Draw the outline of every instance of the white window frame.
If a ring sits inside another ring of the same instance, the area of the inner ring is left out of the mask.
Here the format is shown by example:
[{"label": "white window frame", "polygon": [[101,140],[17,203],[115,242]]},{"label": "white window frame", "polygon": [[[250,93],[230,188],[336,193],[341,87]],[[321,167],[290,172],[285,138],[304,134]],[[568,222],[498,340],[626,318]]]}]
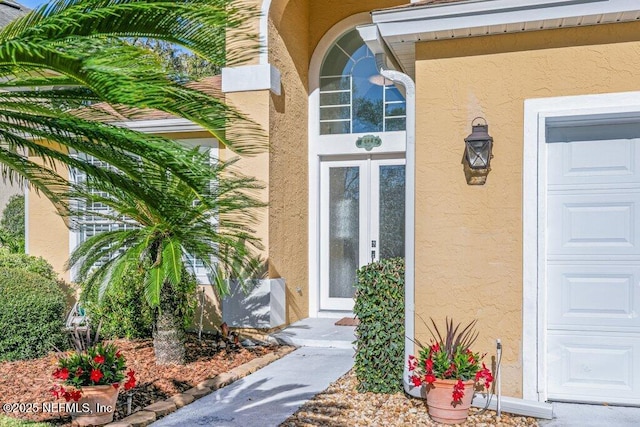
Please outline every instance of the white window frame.
[{"label": "white window frame", "polygon": [[[209,147],[210,162],[213,164],[219,157],[219,142],[214,138],[186,138],[184,139],[176,139],[176,141],[189,148],[195,148],[196,146]],[[194,258],[186,258],[190,265],[190,269],[194,273],[199,284],[210,284],[211,281],[206,268],[202,264],[197,262]],[[82,232],[74,228],[70,229],[69,242],[69,255],[82,241]],[[72,267],[70,273],[71,280],[76,281],[78,273],[76,267]],[[93,224],[102,225],[106,225],[110,228],[109,220],[103,219],[93,222]],[[70,179],[73,179],[73,173],[70,173]]]}]

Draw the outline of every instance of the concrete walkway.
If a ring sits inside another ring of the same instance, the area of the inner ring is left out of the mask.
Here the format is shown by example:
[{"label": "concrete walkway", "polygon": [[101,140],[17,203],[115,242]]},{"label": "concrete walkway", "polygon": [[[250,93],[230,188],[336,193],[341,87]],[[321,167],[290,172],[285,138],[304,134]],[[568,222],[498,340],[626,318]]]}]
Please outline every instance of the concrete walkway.
[{"label": "concrete walkway", "polygon": [[554,402],[553,405],[554,420],[543,420],[539,421],[540,427],[632,427],[640,426],[640,408],[636,407],[607,406],[603,405],[576,404]]},{"label": "concrete walkway", "polygon": [[[273,336],[279,341],[300,348],[248,376],[201,398],[152,424],[155,427],[175,426],[258,427],[274,427],[280,424],[308,400],[325,389],[353,366],[353,355],[354,327],[333,325],[337,319],[310,318],[293,324]],[[554,420],[539,420],[540,427],[623,427],[640,426],[640,408],[560,403],[554,402],[553,406]]]},{"label": "concrete walkway", "polygon": [[152,424],[154,427],[177,426],[256,427],[277,426],[296,411],[305,402],[324,390],[353,366],[353,355],[354,327],[333,325],[337,319],[307,319],[291,325],[279,333],[274,335],[277,339],[288,344],[302,347],[248,376],[205,396]]}]

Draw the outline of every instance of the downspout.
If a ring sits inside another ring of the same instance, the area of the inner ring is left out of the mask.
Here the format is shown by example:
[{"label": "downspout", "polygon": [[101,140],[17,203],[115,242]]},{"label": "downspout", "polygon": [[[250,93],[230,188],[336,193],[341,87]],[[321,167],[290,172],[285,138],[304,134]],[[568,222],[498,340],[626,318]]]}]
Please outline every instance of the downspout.
[{"label": "downspout", "polygon": [[405,392],[415,397],[421,397],[421,388],[410,386],[407,362],[409,355],[413,354],[415,327],[414,323],[415,317],[414,293],[415,285],[415,114],[416,110],[415,89],[415,84],[409,75],[396,70],[390,69],[386,66],[384,53],[375,54],[376,64],[382,76],[396,83],[401,85],[405,88],[406,112],[406,160],[405,171],[406,175],[405,188],[405,213],[406,217],[405,224],[405,332],[403,384]]}]

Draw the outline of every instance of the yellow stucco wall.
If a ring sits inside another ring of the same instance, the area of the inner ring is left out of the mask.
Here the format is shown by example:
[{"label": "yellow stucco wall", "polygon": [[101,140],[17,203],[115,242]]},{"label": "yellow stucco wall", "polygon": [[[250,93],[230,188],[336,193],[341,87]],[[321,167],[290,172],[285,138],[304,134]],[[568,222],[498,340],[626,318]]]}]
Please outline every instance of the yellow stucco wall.
[{"label": "yellow stucco wall", "polygon": [[[30,188],[27,198],[27,209],[28,215],[26,219],[26,224],[28,232],[28,254],[35,256],[39,256],[48,261],[59,275],[60,278],[68,282],[70,278],[69,272],[65,270],[65,265],[68,259],[69,253],[69,243],[70,233],[64,221],[58,214],[53,204],[42,194]],[[64,166],[59,166],[58,171],[64,171]]]},{"label": "yellow stucco wall", "polygon": [[287,324],[308,316],[308,168],[307,121],[308,99],[307,90],[309,53],[308,46],[309,7],[307,1],[292,1],[288,2],[273,2],[270,14],[269,37],[269,62],[280,70],[281,76],[281,95],[271,93],[269,108],[269,137],[271,150],[270,167],[269,208],[269,246],[270,274],[274,277],[284,277],[286,285],[286,312]]},{"label": "yellow stucco wall", "polygon": [[[523,123],[524,99],[640,90],[640,23],[631,23],[420,43],[416,47],[417,122],[416,173],[416,312],[424,318],[433,317],[442,322],[447,315],[464,322],[477,318],[481,332],[479,351],[495,354],[495,338],[501,338],[503,343],[503,394],[513,396],[522,396],[522,199]],[[477,116],[483,116],[489,124],[489,132],[494,138],[494,156],[486,186],[467,186],[461,164],[465,137],[471,132],[470,121]],[[429,335],[420,319],[416,318],[417,338],[427,342]]]}]

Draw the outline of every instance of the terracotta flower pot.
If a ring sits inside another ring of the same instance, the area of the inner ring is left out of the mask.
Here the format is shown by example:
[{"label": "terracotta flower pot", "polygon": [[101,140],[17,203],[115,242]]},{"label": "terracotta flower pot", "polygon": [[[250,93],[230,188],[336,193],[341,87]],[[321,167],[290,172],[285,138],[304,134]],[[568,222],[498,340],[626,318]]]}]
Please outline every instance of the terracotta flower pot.
[{"label": "terracotta flower pot", "polygon": [[429,416],[434,420],[441,423],[450,424],[455,424],[462,423],[466,420],[474,393],[474,380],[464,381],[464,395],[461,402],[454,403],[452,395],[457,380],[453,380],[437,379],[434,383],[426,386],[426,400]]},{"label": "terracotta flower pot", "polygon": [[70,412],[75,426],[103,425],[112,422],[118,394],[118,389],[110,385],[101,385],[97,386],[82,386],[82,396],[77,403],[78,412]]}]

